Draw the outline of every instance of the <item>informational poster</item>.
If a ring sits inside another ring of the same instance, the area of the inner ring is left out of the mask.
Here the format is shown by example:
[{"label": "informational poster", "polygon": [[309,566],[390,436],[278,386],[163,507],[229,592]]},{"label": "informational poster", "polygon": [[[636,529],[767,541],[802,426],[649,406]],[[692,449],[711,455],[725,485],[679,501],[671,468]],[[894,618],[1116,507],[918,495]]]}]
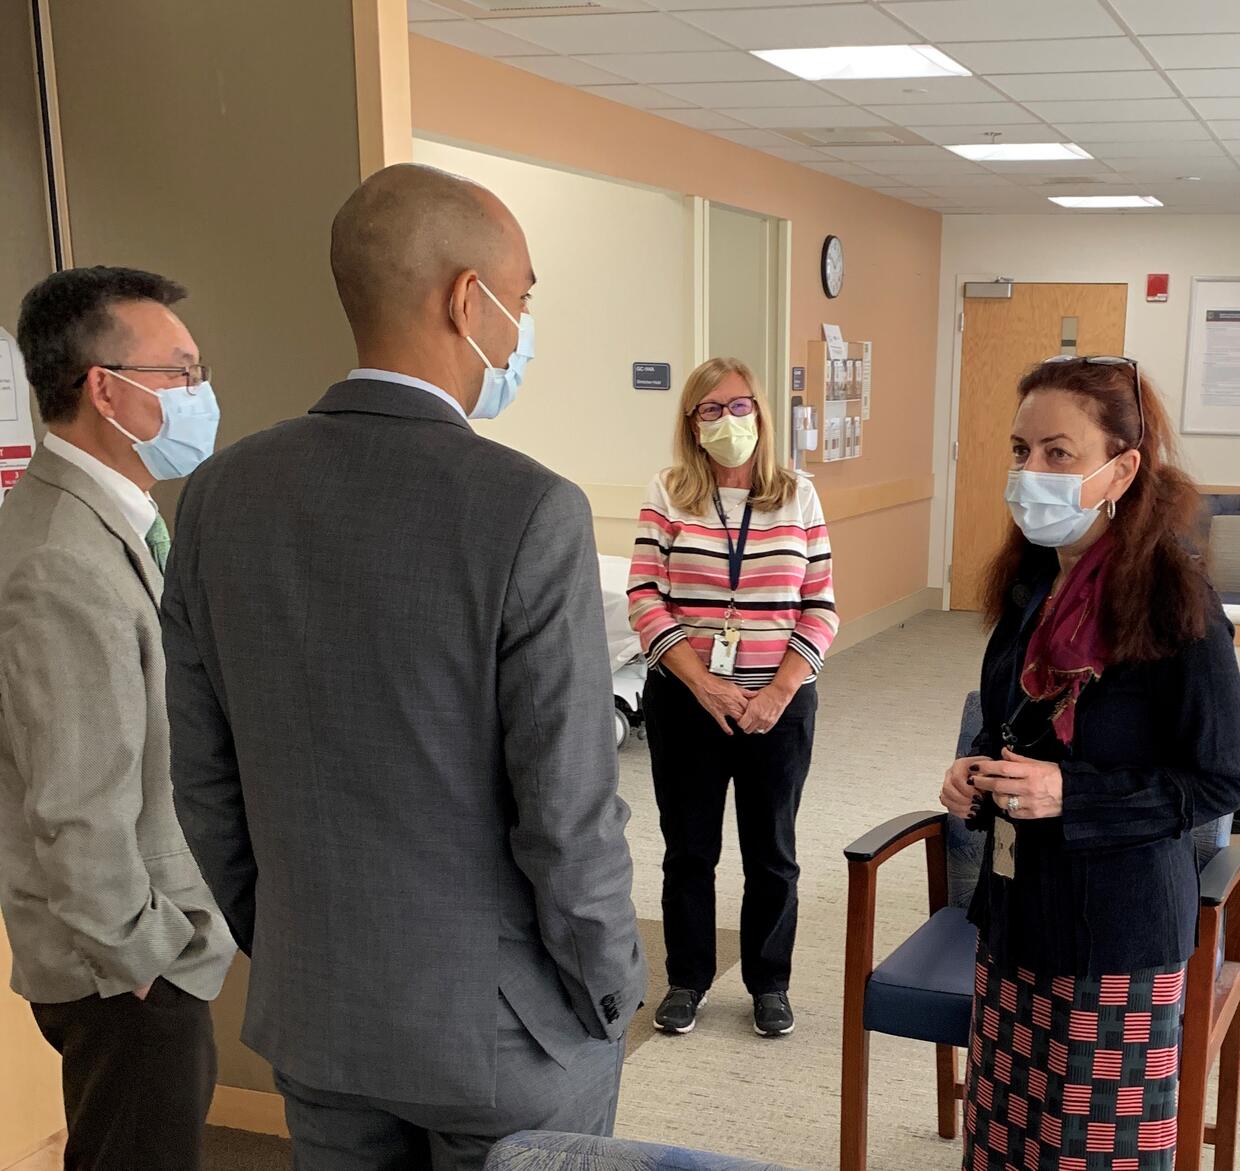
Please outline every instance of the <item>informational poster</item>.
[{"label": "informational poster", "polygon": [[0,326],[0,504],[24,473],[33,454],[34,437],[30,408],[29,389],[21,355],[14,337]]},{"label": "informational poster", "polygon": [[1240,435],[1240,278],[1193,278],[1182,428],[1185,433]]}]

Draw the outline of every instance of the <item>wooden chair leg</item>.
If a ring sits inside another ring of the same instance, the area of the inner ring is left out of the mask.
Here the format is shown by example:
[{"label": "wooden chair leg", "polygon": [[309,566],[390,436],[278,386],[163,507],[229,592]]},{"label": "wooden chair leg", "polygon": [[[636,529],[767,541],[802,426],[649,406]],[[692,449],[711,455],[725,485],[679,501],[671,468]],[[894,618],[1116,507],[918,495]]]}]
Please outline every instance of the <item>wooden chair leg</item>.
[{"label": "wooden chair leg", "polygon": [[868,1118],[869,1034],[864,1025],[865,988],[873,967],[873,930],[876,890],[873,872],[860,863],[850,862],[846,946],[842,1049],[840,1171],[865,1171],[867,1159]]},{"label": "wooden chair leg", "polygon": [[957,1069],[956,1051],[953,1046],[938,1044],[936,1049],[937,1098],[938,1106],[938,1134],[945,1139],[954,1139],[958,1137],[958,1118],[956,1101]]},{"label": "wooden chair leg", "polygon": [[1214,1171],[1235,1171],[1235,1159],[1237,1140],[1237,1126],[1240,1121],[1240,1012],[1233,1019],[1221,1049],[1219,1060],[1219,1085],[1214,1160]]},{"label": "wooden chair leg", "polygon": [[1221,924],[1218,908],[1203,908],[1200,919],[1198,945],[1188,964],[1180,1075],[1177,1141],[1175,1171],[1200,1171],[1205,1134],[1205,1109],[1209,1068],[1209,1040],[1213,1011],[1214,974]]}]

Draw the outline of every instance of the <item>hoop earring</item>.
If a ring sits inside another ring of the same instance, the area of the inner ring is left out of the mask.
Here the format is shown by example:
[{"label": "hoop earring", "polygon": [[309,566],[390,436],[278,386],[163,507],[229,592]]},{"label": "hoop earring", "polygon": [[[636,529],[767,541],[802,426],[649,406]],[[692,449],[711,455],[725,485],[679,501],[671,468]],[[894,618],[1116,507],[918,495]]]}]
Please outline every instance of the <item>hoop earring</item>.
[{"label": "hoop earring", "polygon": [[1115,519],[1117,508],[1116,501],[1112,499],[1107,499],[1107,511],[1108,519],[1112,521]]}]

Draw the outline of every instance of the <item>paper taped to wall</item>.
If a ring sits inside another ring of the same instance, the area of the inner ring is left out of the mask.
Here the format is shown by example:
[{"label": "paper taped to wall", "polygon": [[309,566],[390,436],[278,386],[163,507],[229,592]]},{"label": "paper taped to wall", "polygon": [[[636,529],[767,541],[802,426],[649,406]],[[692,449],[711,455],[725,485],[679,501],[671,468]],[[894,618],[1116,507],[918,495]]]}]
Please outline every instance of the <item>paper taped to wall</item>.
[{"label": "paper taped to wall", "polygon": [[22,476],[33,454],[34,437],[30,406],[29,389],[22,358],[14,337],[0,326],[0,503]]},{"label": "paper taped to wall", "polygon": [[1240,407],[1240,309],[1211,309],[1206,312],[1205,346],[1202,380],[1202,401],[1205,406]]}]

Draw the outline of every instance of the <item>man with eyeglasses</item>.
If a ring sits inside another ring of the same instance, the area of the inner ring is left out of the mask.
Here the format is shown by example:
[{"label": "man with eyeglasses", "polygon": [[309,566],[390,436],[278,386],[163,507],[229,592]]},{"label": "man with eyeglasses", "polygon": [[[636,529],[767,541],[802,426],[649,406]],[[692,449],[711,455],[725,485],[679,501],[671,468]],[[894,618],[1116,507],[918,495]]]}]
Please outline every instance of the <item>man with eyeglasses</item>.
[{"label": "man with eyeglasses", "polygon": [[183,838],[173,807],[159,609],[169,536],[149,491],[156,481],[187,475],[212,451],[219,411],[194,339],[170,307],[185,297],[185,289],[161,276],[131,269],[98,267],[58,272],[31,290],[23,302],[17,337],[48,435],[0,510],[0,902],[13,950],[12,988],[29,1001],[44,1038],[61,1054],[68,1133],[65,1166],[76,1171],[195,1171],[215,1079],[216,1057],[208,1004],[218,993],[236,948]]}]

